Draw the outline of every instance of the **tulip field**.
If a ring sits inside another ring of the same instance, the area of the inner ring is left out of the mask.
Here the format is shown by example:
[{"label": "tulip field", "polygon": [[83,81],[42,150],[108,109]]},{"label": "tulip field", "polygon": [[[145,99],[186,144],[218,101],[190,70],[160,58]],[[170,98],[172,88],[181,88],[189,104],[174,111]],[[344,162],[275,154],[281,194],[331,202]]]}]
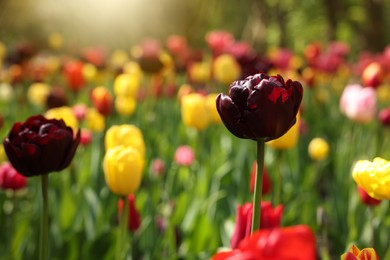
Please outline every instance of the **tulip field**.
[{"label": "tulip field", "polygon": [[[206,33],[202,50],[195,50],[183,36],[171,35],[162,42],[149,38],[128,49],[107,49],[93,46],[70,51],[62,46],[62,34],[51,34],[46,45],[37,47],[31,42],[0,43],[0,132],[3,144],[0,151],[0,259],[271,259],[338,259],[352,248],[353,259],[390,259],[390,127],[390,45],[378,53],[363,52],[359,55],[352,55],[352,46],[340,40],[326,43],[310,42],[299,52],[284,48],[273,48],[262,53],[226,31],[218,30]],[[252,218],[259,207],[259,228],[251,232]],[[265,168],[256,170],[256,164],[261,161]],[[257,195],[257,207],[252,203]]]}]

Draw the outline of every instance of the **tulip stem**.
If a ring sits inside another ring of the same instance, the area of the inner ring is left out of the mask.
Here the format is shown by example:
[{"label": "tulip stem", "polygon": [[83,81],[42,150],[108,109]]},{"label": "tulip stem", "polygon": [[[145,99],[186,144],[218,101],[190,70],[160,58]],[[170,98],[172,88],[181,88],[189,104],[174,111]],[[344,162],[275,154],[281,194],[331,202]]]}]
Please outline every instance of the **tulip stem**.
[{"label": "tulip stem", "polygon": [[116,255],[116,259],[120,260],[125,259],[127,259],[128,248],[129,242],[127,238],[128,227],[129,205],[128,199],[127,196],[122,196],[123,204],[122,213],[121,211],[120,220],[118,234],[117,246]]},{"label": "tulip stem", "polygon": [[255,231],[260,229],[261,207],[262,192],[263,178],[264,156],[264,145],[265,141],[262,138],[257,140],[257,166],[254,191],[253,205],[252,226],[251,231],[251,235]]},{"label": "tulip stem", "polygon": [[40,244],[39,259],[41,260],[45,260],[49,259],[48,236],[48,174],[45,174],[41,175],[41,187],[43,203],[41,219],[41,227],[40,240]]}]

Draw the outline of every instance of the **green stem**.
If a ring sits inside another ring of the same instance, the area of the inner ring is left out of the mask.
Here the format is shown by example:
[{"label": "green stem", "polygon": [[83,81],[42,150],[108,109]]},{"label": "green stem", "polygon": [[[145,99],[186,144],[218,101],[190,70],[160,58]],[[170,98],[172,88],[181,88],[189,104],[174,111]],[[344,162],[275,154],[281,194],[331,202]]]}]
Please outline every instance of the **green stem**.
[{"label": "green stem", "polygon": [[45,260],[49,259],[48,235],[48,174],[43,174],[45,175],[41,175],[41,187],[43,203],[41,221],[40,245],[39,258],[41,260]]},{"label": "green stem", "polygon": [[121,214],[120,219],[118,234],[117,240],[116,257],[117,260],[122,260],[127,258],[128,248],[129,242],[127,238],[128,227],[128,223],[129,205],[127,196],[122,196],[122,199],[124,203],[123,206]]},{"label": "green stem", "polygon": [[273,204],[275,205],[279,205],[281,202],[282,184],[282,168],[281,170],[282,164],[282,157],[283,151],[279,150],[277,152],[276,150],[277,156],[277,167],[276,165],[277,170],[275,172],[276,177],[275,180],[275,186],[274,199]]},{"label": "green stem", "polygon": [[257,165],[256,176],[254,192],[253,205],[253,211],[252,222],[251,235],[255,231],[260,229],[261,206],[262,192],[263,175],[264,159],[264,139],[258,139],[257,142]]}]

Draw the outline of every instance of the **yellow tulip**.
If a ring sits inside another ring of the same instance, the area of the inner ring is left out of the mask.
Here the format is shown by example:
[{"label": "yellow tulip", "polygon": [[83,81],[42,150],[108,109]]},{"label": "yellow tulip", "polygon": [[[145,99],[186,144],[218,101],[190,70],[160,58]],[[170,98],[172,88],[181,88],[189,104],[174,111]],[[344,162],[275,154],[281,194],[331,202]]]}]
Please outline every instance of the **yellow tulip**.
[{"label": "yellow tulip", "polygon": [[105,126],[105,119],[103,115],[98,112],[95,108],[89,108],[87,111],[85,119],[87,126],[87,128],[95,132],[101,132],[104,130]]},{"label": "yellow tulip", "polygon": [[241,67],[233,56],[229,54],[224,54],[219,56],[214,60],[213,67],[213,75],[215,80],[223,84],[230,85],[233,81],[238,79],[241,73]]},{"label": "yellow tulip", "polygon": [[45,113],[45,117],[48,119],[56,119],[58,120],[63,119],[66,125],[72,128],[74,133],[77,133],[79,127],[77,118],[76,117],[73,112],[72,108],[65,106],[61,107],[59,107],[50,109]]},{"label": "yellow tulip", "polygon": [[27,92],[27,97],[30,103],[31,103],[38,106],[45,106],[46,102],[46,100],[50,92],[50,87],[48,84],[44,83],[33,83],[29,88]]},{"label": "yellow tulip", "polygon": [[315,138],[310,141],[308,148],[308,152],[311,159],[318,161],[322,160],[326,158],[329,152],[329,144],[322,138]]},{"label": "yellow tulip", "polygon": [[129,56],[127,52],[126,51],[121,49],[117,49],[116,51],[115,49],[110,58],[109,64],[110,63],[113,67],[117,68],[121,67],[129,60]]},{"label": "yellow tulip", "polygon": [[206,105],[209,112],[211,122],[218,124],[222,123],[222,120],[216,108],[216,98],[218,94],[214,93],[210,93],[212,94],[208,94],[206,98]]},{"label": "yellow tulip", "polygon": [[115,78],[114,85],[114,94],[117,95],[127,96],[136,97],[140,83],[140,77],[135,74],[120,74]]},{"label": "yellow tulip", "polygon": [[60,33],[56,32],[50,34],[48,40],[49,46],[53,49],[60,49],[63,45],[63,41],[64,41],[63,37]]},{"label": "yellow tulip", "polygon": [[139,187],[141,182],[144,162],[142,157],[136,149],[130,146],[123,146],[121,145],[108,149],[105,155],[103,162],[103,168],[106,182],[111,191],[116,194],[125,196],[126,195],[135,193]]},{"label": "yellow tulip", "polygon": [[82,70],[82,73],[85,79],[87,79],[89,81],[94,81],[92,80],[96,79],[97,74],[97,70],[96,66],[90,63],[85,63]]},{"label": "yellow tulip", "polygon": [[299,137],[299,130],[300,116],[299,111],[296,117],[297,119],[295,124],[289,129],[287,133],[286,133],[282,136],[276,139],[270,141],[266,143],[269,146],[275,149],[285,150],[288,149],[292,148],[297,144]]},{"label": "yellow tulip", "polygon": [[9,101],[13,98],[14,94],[14,90],[12,86],[8,83],[2,82],[4,83],[0,83],[0,101]]},{"label": "yellow tulip", "polygon": [[210,120],[209,112],[206,105],[206,97],[198,93],[191,93],[182,97],[181,102],[181,112],[183,123],[188,127],[192,127],[198,130],[202,130],[206,128],[209,124]]},{"label": "yellow tulip", "polygon": [[189,68],[189,74],[192,81],[199,83],[206,83],[210,81],[211,77],[211,64],[208,62],[194,62]]},{"label": "yellow tulip", "polygon": [[363,188],[371,197],[379,200],[384,199],[390,199],[390,162],[382,158],[376,157],[372,162],[367,160],[359,160],[354,166],[352,173],[353,178],[357,184]]},{"label": "yellow tulip", "polygon": [[137,62],[133,61],[128,61],[130,62],[126,62],[123,67],[123,72],[126,74],[134,75],[138,77],[139,81],[141,81],[143,77],[143,73],[142,70]]},{"label": "yellow tulip", "polygon": [[106,133],[105,138],[105,145],[106,151],[111,148],[121,145],[134,147],[138,151],[143,159],[145,155],[145,146],[143,136],[141,130],[137,127],[133,125],[127,124],[121,125],[114,125],[109,128]]},{"label": "yellow tulip", "polygon": [[3,144],[1,144],[0,147],[0,162],[3,162],[8,160],[7,156],[5,152]]},{"label": "yellow tulip", "polygon": [[135,112],[136,106],[136,100],[134,97],[128,96],[120,95],[115,98],[115,108],[119,115],[125,115],[129,116],[131,115]]}]

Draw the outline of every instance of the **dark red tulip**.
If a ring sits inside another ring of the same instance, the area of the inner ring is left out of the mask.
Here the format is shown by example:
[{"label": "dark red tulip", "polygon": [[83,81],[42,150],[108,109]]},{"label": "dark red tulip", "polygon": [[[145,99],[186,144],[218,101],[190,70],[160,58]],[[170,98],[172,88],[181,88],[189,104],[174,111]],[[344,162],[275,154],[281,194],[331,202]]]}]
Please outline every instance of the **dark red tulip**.
[{"label": "dark red tulip", "polygon": [[289,227],[281,228],[265,229],[254,232],[252,236],[248,237],[242,241],[237,249],[230,251],[221,252],[216,254],[211,258],[214,260],[240,259],[253,260],[285,260],[289,259],[300,260],[313,260],[317,259],[316,239],[314,234],[308,226],[304,225],[298,225]]},{"label": "dark red tulip", "polygon": [[[127,198],[128,207],[129,211],[128,216],[128,230],[131,231],[135,231],[140,227],[141,223],[140,216],[137,209],[136,208],[135,202],[135,198],[134,194],[129,194]],[[123,209],[124,205],[124,201],[121,199],[119,199],[118,202],[118,215],[121,216]]]},{"label": "dark red tulip", "polygon": [[244,80],[235,81],[230,85],[229,96],[223,94],[219,94],[216,99],[217,109],[224,124],[232,134],[240,138],[251,139],[255,140],[263,138],[268,141],[278,138],[287,132],[296,123],[296,117],[303,95],[303,89],[301,84],[297,81],[288,80],[285,82],[281,75],[273,76],[269,76],[265,74],[258,74],[248,77]]},{"label": "dark red tulip", "polygon": [[5,151],[9,160],[15,169],[23,175],[29,177],[46,174],[55,171],[60,171],[66,168],[70,163],[73,158],[80,141],[80,131],[74,136],[72,128],[68,127],[63,120],[51,119],[47,119],[41,115],[29,117],[24,123],[18,122],[14,124],[8,136],[3,142]]},{"label": "dark red tulip", "polygon": [[[264,167],[263,171],[262,190],[262,194],[264,195],[269,193],[271,189],[271,182],[267,171],[265,167]],[[251,193],[253,193],[255,184],[257,167],[257,162],[255,161],[252,166],[250,184],[250,189]]]},{"label": "dark red tulip", "polygon": [[359,196],[361,200],[365,205],[370,206],[376,206],[380,204],[381,202],[381,200],[377,200],[377,199],[371,197],[362,187],[358,186],[358,188]]},{"label": "dark red tulip", "polygon": [[15,170],[13,166],[9,162],[5,162],[0,165],[0,187],[4,189],[8,189],[17,190],[21,189],[25,187],[27,182],[26,178]]},{"label": "dark red tulip", "polygon": [[[252,203],[245,203],[243,206],[239,205],[237,207],[237,216],[235,228],[231,240],[231,246],[233,249],[238,247],[239,242],[250,235],[252,223],[253,205]],[[274,228],[280,226],[283,210],[282,204],[274,208],[273,209],[271,202],[267,202],[263,201],[261,204],[260,229]]]},{"label": "dark red tulip", "polygon": [[46,101],[46,105],[48,109],[65,106],[69,103],[68,102],[66,94],[63,88],[59,87],[53,87],[47,97]]},{"label": "dark red tulip", "polygon": [[390,107],[382,109],[379,113],[379,119],[382,125],[388,127],[390,127]]}]

